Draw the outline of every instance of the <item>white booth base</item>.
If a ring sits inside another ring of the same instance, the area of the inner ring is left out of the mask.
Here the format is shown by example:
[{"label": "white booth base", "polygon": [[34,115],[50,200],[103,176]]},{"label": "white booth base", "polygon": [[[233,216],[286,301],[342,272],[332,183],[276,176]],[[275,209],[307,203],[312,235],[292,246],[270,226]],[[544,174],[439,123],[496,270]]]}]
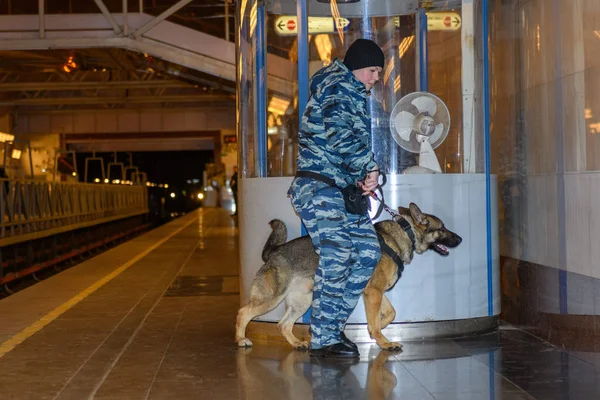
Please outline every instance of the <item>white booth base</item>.
[{"label": "white booth base", "polygon": [[[492,276],[489,282],[487,268],[486,189],[484,174],[432,174],[428,175],[390,175],[384,189],[386,203],[393,209],[414,202],[426,213],[432,214],[442,219],[447,227],[461,236],[464,242],[458,247],[450,250],[450,256],[443,257],[432,251],[422,255],[416,255],[411,264],[406,266],[402,277],[391,291],[386,294],[396,310],[395,324],[406,327],[405,323],[463,320],[483,317],[486,325],[493,326],[497,318],[490,318],[498,315],[500,311],[498,233],[496,178],[492,175],[492,216]],[[285,222],[288,228],[288,241],[301,235],[301,221],[294,211],[286,194],[293,177],[280,178],[254,178],[241,180],[241,202],[239,214],[241,277],[241,305],[247,303],[253,278],[262,265],[261,256],[262,247],[270,233],[269,221],[276,218]],[[285,306],[282,302],[278,307],[253,321],[276,322],[283,316]],[[347,323],[362,325],[367,324],[363,302],[359,301],[358,305]],[[379,219],[389,219],[389,215],[384,211]],[[306,315],[298,323],[309,321]],[[470,328],[464,328],[462,333],[470,333]],[[492,301],[489,305],[490,293]]]}]

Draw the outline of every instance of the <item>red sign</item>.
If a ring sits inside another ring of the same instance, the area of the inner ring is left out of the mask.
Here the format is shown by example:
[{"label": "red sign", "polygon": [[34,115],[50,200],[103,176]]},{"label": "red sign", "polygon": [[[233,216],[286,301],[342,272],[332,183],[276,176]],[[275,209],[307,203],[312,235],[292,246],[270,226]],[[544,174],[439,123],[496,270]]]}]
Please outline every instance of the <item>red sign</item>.
[{"label": "red sign", "polygon": [[293,31],[296,27],[296,22],[293,20],[288,20],[287,25],[288,30]]},{"label": "red sign", "polygon": [[451,20],[451,16],[445,16],[443,22],[446,27],[451,27],[452,22]]},{"label": "red sign", "polygon": [[237,143],[237,136],[235,135],[224,135],[224,143],[229,144],[233,143]]}]

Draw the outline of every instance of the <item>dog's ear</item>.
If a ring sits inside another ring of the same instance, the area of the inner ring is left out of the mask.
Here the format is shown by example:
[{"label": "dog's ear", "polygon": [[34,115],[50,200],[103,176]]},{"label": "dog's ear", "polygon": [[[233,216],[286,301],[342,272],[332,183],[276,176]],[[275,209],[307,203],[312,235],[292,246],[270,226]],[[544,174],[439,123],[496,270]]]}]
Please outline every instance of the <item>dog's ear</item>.
[{"label": "dog's ear", "polygon": [[422,225],[428,225],[429,221],[426,216],[419,208],[415,203],[410,203],[409,207],[410,213],[413,219],[417,224]]},{"label": "dog's ear", "polygon": [[404,214],[405,215],[410,213],[408,209],[408,208],[400,206],[398,206],[398,210],[397,208],[399,214],[402,215]]}]

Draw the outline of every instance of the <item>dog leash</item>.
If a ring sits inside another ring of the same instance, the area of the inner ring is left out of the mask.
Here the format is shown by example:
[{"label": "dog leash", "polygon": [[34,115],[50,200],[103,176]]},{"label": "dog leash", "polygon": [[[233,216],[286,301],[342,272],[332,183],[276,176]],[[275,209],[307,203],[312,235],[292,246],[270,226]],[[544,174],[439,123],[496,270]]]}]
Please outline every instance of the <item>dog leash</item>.
[{"label": "dog leash", "polygon": [[[376,191],[372,191],[371,190],[370,195],[380,203],[380,208],[376,214],[373,219],[377,219],[380,215],[381,213],[381,209],[385,210],[388,214],[389,213],[392,218],[398,217],[399,214],[393,212],[391,208],[386,204],[385,204],[384,200],[380,199],[375,192]],[[383,193],[381,190],[382,196],[383,198]],[[380,187],[377,188],[380,189]]]},{"label": "dog leash", "polygon": [[383,180],[382,184],[375,189],[381,191],[381,198],[373,191],[370,192],[370,196],[376,199],[380,204],[377,212],[373,219],[378,219],[383,209],[388,213],[389,213],[393,220],[397,222],[403,229],[407,234],[413,245],[414,246],[416,242],[415,233],[414,233],[410,224],[404,217],[396,213],[385,203],[384,198],[383,191],[381,188],[386,182],[386,178],[383,174]]},{"label": "dog leash", "polygon": [[[376,189],[370,192],[370,196],[374,198],[375,200],[379,202],[380,206],[378,207],[377,211],[372,219],[374,220],[378,219],[381,214],[382,210],[385,210],[394,219],[399,215],[393,211],[385,202],[384,196],[382,188],[387,182],[387,178],[386,174],[382,171],[380,171],[380,175],[382,178],[382,183],[378,185]],[[381,199],[376,192],[378,189],[381,195]]]}]

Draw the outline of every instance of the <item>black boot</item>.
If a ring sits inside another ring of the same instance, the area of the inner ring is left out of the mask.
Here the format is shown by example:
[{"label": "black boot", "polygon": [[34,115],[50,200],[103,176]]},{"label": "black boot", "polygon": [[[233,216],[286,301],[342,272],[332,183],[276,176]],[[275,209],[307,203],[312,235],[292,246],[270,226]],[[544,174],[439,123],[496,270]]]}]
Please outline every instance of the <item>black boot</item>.
[{"label": "black boot", "polygon": [[358,348],[356,344],[347,338],[344,332],[342,332],[340,333],[340,337],[341,343],[342,343],[349,347],[353,348],[357,350]]},{"label": "black boot", "polygon": [[357,349],[349,346],[343,343],[336,343],[331,345],[323,347],[319,349],[311,350],[310,353],[311,356],[319,357],[336,358],[359,358],[359,353]]}]

